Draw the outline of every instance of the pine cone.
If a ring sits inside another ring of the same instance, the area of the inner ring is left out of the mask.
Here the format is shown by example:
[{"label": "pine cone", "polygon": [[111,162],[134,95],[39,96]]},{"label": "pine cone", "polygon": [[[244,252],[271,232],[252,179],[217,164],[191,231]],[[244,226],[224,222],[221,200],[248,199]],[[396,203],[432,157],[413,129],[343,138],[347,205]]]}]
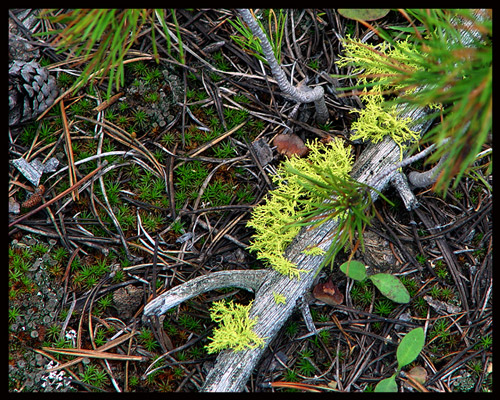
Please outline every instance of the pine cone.
[{"label": "pine cone", "polygon": [[42,67],[35,61],[26,62],[16,60],[11,65],[9,69],[9,126],[16,125],[37,117],[51,105],[52,105],[59,93],[55,78],[49,74],[48,70]]}]

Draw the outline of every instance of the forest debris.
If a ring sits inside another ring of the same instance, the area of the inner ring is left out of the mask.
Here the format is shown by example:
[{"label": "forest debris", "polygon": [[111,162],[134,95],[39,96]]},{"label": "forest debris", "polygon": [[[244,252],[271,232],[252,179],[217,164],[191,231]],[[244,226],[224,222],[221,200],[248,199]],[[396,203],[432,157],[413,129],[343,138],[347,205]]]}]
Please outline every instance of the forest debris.
[{"label": "forest debris", "polygon": [[59,160],[57,160],[54,156],[44,163],[43,163],[37,158],[31,161],[32,162],[28,162],[22,157],[11,161],[15,167],[36,187],[38,187],[40,179],[43,173],[54,172],[59,164]]},{"label": "forest debris", "polygon": [[301,138],[295,134],[278,134],[273,141],[273,143],[277,148],[278,153],[282,154],[289,157],[296,156],[300,157],[304,157],[309,152],[309,148],[305,146],[305,145]]},{"label": "forest debris", "polygon": [[8,205],[9,209],[9,213],[18,214],[20,213],[20,205],[13,197],[9,197],[9,203]]},{"label": "forest debris", "polygon": [[344,298],[343,294],[339,290],[336,285],[334,285],[330,277],[325,283],[319,283],[314,287],[313,291],[313,295],[316,299],[321,301],[327,304],[334,306],[343,303]]},{"label": "forest debris", "polygon": [[462,311],[461,307],[451,305],[445,302],[438,300],[433,299],[431,296],[423,296],[424,300],[433,308],[435,309],[435,311],[441,314],[445,312],[452,314],[458,313]]},{"label": "forest debris", "polygon": [[261,138],[251,144],[256,156],[262,167],[264,167],[272,161],[273,159],[272,151],[270,147],[265,139]]}]

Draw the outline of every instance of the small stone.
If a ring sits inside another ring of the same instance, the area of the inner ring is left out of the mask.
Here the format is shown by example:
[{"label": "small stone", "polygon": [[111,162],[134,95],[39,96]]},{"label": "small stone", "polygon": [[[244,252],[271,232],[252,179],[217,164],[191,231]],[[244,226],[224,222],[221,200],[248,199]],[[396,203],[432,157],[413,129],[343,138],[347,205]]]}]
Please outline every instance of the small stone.
[{"label": "small stone", "polygon": [[32,338],[38,338],[39,334],[38,331],[35,330],[31,332],[30,335]]}]

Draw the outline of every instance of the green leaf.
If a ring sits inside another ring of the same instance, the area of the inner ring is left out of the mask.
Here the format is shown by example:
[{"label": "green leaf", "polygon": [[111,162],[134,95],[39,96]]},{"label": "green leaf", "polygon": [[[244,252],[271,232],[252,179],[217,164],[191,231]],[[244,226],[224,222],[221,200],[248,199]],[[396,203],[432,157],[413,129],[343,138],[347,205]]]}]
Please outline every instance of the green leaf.
[{"label": "green leaf", "polygon": [[398,369],[400,369],[404,366],[410,363],[416,359],[423,348],[425,341],[425,336],[424,332],[422,328],[415,328],[409,332],[401,341],[397,349],[397,353],[396,354],[398,362]]},{"label": "green leaf", "polygon": [[374,392],[397,392],[398,390],[395,378],[395,374],[390,377],[382,380],[377,384],[374,390]]},{"label": "green leaf", "polygon": [[358,261],[347,261],[340,266],[341,271],[345,273],[346,275],[352,279],[359,281],[363,281],[366,277],[366,268],[364,264]]},{"label": "green leaf", "polygon": [[404,304],[409,303],[410,299],[410,295],[405,287],[398,278],[390,274],[383,273],[379,273],[368,277],[380,291],[386,297],[395,302]]},{"label": "green leaf", "polygon": [[385,16],[389,13],[390,9],[337,9],[338,13],[342,15],[343,17],[354,20],[358,20],[369,21],[379,19]]}]

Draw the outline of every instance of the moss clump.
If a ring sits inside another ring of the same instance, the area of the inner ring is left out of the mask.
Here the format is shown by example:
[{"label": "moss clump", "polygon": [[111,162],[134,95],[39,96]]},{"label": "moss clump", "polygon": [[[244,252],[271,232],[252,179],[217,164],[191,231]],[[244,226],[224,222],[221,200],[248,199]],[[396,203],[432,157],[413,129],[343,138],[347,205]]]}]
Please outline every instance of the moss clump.
[{"label": "moss clump", "polygon": [[[301,269],[284,257],[284,251],[301,229],[297,226],[291,226],[297,219],[298,214],[304,211],[315,201],[319,201],[320,197],[306,190],[301,182],[302,178],[290,172],[287,167],[297,170],[314,179],[324,181],[317,171],[318,166],[334,171],[341,178],[347,178],[352,167],[353,159],[350,146],[345,146],[344,141],[340,139],[336,139],[326,144],[316,141],[307,143],[310,150],[308,158],[301,158],[293,157],[278,167],[276,175],[272,178],[276,188],[269,193],[265,203],[254,208],[251,218],[247,225],[254,228],[256,232],[249,249],[257,253],[257,258],[264,261],[281,274],[287,275],[291,278],[300,278]],[[304,202],[305,198],[312,201]]]},{"label": "moss clump", "polygon": [[214,330],[213,337],[208,338],[212,340],[210,344],[206,346],[207,352],[210,354],[229,348],[238,351],[255,348],[264,345],[264,339],[259,337],[251,330],[257,322],[257,318],[252,319],[248,317],[252,302],[246,306],[239,304],[233,304],[232,300],[227,303],[224,301],[215,302],[210,310],[210,316],[213,321],[221,325]]}]

